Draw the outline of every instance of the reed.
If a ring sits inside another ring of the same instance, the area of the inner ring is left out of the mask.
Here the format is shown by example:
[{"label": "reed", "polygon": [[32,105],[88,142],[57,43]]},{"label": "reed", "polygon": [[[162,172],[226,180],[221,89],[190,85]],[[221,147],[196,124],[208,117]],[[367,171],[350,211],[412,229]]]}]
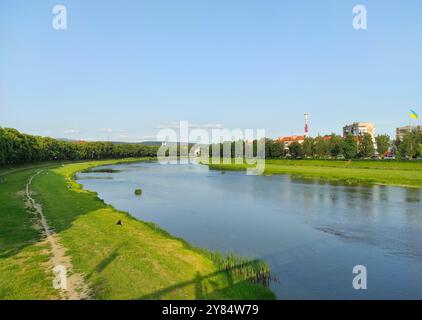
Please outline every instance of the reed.
[{"label": "reed", "polygon": [[211,259],[215,264],[219,270],[227,272],[231,274],[240,279],[249,281],[254,283],[258,283],[268,287],[272,279],[270,270],[270,266],[264,261],[260,259],[253,259],[246,257],[238,256],[232,253],[226,254],[215,252],[208,252]]}]

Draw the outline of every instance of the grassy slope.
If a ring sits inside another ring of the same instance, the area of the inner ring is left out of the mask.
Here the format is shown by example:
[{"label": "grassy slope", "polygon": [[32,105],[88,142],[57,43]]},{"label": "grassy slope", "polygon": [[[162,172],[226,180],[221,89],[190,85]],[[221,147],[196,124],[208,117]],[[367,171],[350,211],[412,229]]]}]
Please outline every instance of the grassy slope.
[{"label": "grassy slope", "polygon": [[[372,161],[335,161],[313,160],[266,160],[265,174],[290,174],[298,177],[307,178],[313,178],[350,183],[378,184],[402,186],[417,187],[422,187],[422,162]],[[220,164],[211,164],[210,168],[218,170],[244,170],[247,166],[231,164],[226,165]]]},{"label": "grassy slope", "polygon": [[[94,290],[95,298],[104,299],[224,299],[274,299],[273,293],[262,286],[238,280],[223,272],[219,272],[213,262],[204,254],[192,248],[183,241],[172,237],[155,226],[136,220],[126,213],[118,211],[106,205],[92,193],[81,189],[72,179],[74,173],[92,166],[109,163],[111,161],[99,161],[95,162],[71,164],[43,173],[34,180],[33,188],[37,193],[35,197],[43,206],[44,212],[50,224],[59,234],[65,247],[69,249],[75,271],[85,274],[88,282]],[[124,222],[123,227],[117,226],[116,222],[120,219]],[[71,190],[66,186],[72,185]]]},{"label": "grassy slope", "polygon": [[51,273],[47,272],[45,266],[49,258],[46,245],[40,243],[41,237],[40,233],[33,228],[32,224],[33,215],[25,209],[22,191],[24,190],[28,177],[35,173],[41,168],[46,168],[47,164],[40,164],[38,165],[13,167],[0,169],[0,300],[7,299],[48,299],[57,298],[57,292],[53,290],[51,285],[52,281]]}]

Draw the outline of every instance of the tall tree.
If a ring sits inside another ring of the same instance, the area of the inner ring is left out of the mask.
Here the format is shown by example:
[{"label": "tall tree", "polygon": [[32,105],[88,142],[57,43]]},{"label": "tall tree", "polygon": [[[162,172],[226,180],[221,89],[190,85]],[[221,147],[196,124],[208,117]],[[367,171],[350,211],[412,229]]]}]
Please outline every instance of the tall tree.
[{"label": "tall tree", "polygon": [[268,159],[272,158],[272,149],[274,142],[273,140],[269,139],[265,139],[265,158],[269,158]]},{"label": "tall tree", "polygon": [[347,159],[352,159],[356,158],[358,150],[356,139],[353,135],[349,135],[345,138],[344,139],[342,145],[342,150],[343,156]]},{"label": "tall tree", "polygon": [[325,158],[329,156],[329,147],[328,143],[323,137],[319,136],[315,138],[314,145],[314,156],[316,156],[318,158]]},{"label": "tall tree", "polygon": [[406,158],[410,160],[414,158],[419,155],[420,134],[417,132],[409,132],[404,135],[403,140],[400,142],[399,147],[399,153],[402,158]]},{"label": "tall tree", "polygon": [[0,127],[0,164],[5,164],[7,161],[6,155],[10,152],[9,149],[8,142],[5,136],[5,132],[3,128]]},{"label": "tall tree", "polygon": [[368,133],[364,133],[359,136],[358,153],[360,158],[368,158],[373,156],[375,152],[374,144],[372,138],[372,136]]},{"label": "tall tree", "polygon": [[314,155],[314,139],[310,137],[306,137],[304,141],[302,146],[303,150],[303,153],[305,157],[312,158]]},{"label": "tall tree", "polygon": [[292,158],[296,159],[300,159],[303,158],[303,149],[301,144],[297,142],[294,142],[290,144],[289,149],[290,154]]},{"label": "tall tree", "polygon": [[343,141],[342,137],[334,134],[332,134],[328,142],[329,150],[331,156],[335,158],[339,156],[342,152],[342,145]]},{"label": "tall tree", "polygon": [[271,157],[274,158],[281,158],[284,154],[284,144],[283,142],[273,141],[273,143],[271,145]]},{"label": "tall tree", "polygon": [[390,136],[388,135],[377,135],[376,140],[377,147],[377,151],[381,157],[382,158],[384,158],[386,153],[388,152],[390,145]]}]

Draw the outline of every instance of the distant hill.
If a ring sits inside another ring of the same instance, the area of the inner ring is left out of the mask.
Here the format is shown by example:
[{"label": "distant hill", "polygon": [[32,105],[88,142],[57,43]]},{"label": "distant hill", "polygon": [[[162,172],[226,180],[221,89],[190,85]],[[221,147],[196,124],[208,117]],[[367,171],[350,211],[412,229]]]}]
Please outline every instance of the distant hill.
[{"label": "distant hill", "polygon": [[141,144],[151,146],[161,146],[162,144],[162,142],[160,141],[145,141],[141,142]]},{"label": "distant hill", "polygon": [[[149,141],[133,142],[113,141],[88,141],[91,142],[108,142],[116,145],[123,144],[139,144],[147,146],[158,146],[158,147],[162,145],[162,142],[160,141]],[[58,140],[68,142],[79,142],[82,140],[75,140],[64,138],[60,138],[56,140]],[[167,145],[171,145],[178,144],[177,142],[167,142]],[[194,143],[189,143],[189,145],[190,147],[196,144]],[[200,144],[203,145],[205,144]]]},{"label": "distant hill", "polygon": [[[159,141],[151,141],[133,142],[114,141],[94,141],[97,142],[109,142],[116,145],[121,144],[140,144],[150,146],[161,146],[163,142]],[[81,140],[77,140],[65,138],[58,138],[57,140],[68,142],[77,142]],[[89,142],[94,142],[92,141],[91,141]]]},{"label": "distant hill", "polygon": [[131,142],[113,141],[108,141],[114,144],[140,144],[150,146],[161,146],[162,144],[162,142],[160,141],[149,141],[135,142]]}]

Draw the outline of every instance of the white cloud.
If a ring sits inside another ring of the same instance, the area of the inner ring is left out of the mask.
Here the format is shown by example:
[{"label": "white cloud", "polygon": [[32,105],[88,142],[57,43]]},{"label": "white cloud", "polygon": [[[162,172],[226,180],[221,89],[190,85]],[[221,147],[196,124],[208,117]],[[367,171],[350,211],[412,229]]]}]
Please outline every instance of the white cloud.
[{"label": "white cloud", "polygon": [[116,132],[123,133],[127,131],[125,130],[117,130],[110,128],[102,128],[97,130],[100,132],[108,133],[112,133]]},{"label": "white cloud", "polygon": [[82,133],[78,130],[74,129],[68,129],[63,132],[66,134],[77,134]]},{"label": "white cloud", "polygon": [[119,139],[126,140],[130,139],[130,136],[122,134],[121,134],[116,137]]},{"label": "white cloud", "polygon": [[[222,129],[224,128],[223,124],[219,123],[197,124],[199,123],[189,123],[189,128],[194,129],[201,129],[199,128],[206,129]],[[168,124],[157,125],[156,128],[161,129],[179,129],[180,127],[180,123],[178,122],[172,122]]]},{"label": "white cloud", "polygon": [[214,129],[222,129],[224,126],[222,124],[218,123],[216,124],[191,124],[190,127],[193,128],[197,128]]},{"label": "white cloud", "polygon": [[153,141],[160,140],[162,137],[158,135],[142,135],[144,136],[140,136],[139,139],[141,141],[148,141],[146,140]]},{"label": "white cloud", "polygon": [[119,135],[114,135],[113,138],[114,141],[131,142],[153,141],[161,141],[165,139],[167,137],[156,134],[155,136],[154,134],[148,135],[135,135],[121,134],[117,134]]}]

